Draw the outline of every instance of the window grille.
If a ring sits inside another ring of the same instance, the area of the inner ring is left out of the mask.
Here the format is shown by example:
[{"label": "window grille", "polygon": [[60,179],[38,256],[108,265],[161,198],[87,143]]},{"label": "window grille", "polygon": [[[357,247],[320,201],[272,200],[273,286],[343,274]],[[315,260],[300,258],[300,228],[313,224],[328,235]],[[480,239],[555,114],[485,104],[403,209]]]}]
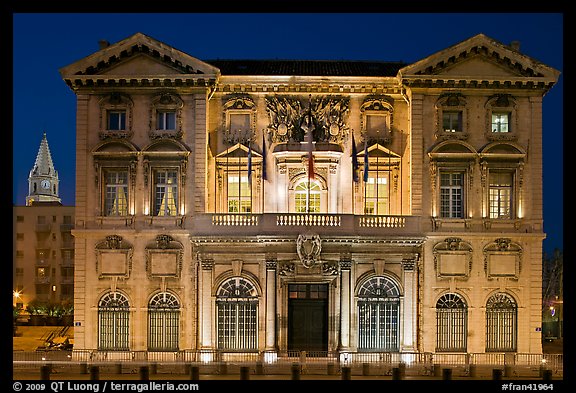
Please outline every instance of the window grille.
[{"label": "window grille", "polygon": [[129,304],[127,298],[123,295],[117,292],[112,292],[103,296],[99,302],[98,311],[98,350],[121,351],[125,351],[129,350]]},{"label": "window grille", "polygon": [[179,326],[180,306],[176,297],[168,293],[159,293],[150,300],[148,308],[148,350],[153,351],[177,351],[179,348]]},{"label": "window grille", "polygon": [[513,298],[507,294],[503,293],[497,293],[488,299],[486,307],[486,351],[499,352],[516,351],[517,337],[517,305]]},{"label": "window grille", "polygon": [[399,350],[399,314],[400,296],[398,287],[392,281],[385,277],[375,277],[365,282],[361,287],[358,293],[358,332],[359,336],[358,349],[361,351],[381,351],[394,352]]},{"label": "window grille", "polygon": [[231,350],[257,350],[257,333],[258,329],[257,318],[257,313],[258,299],[257,292],[253,284],[241,277],[236,277],[228,280],[223,283],[218,290],[216,299],[217,305],[218,345],[218,349]]},{"label": "window grille", "polygon": [[436,351],[441,352],[466,352],[467,338],[467,306],[463,299],[458,294],[444,294],[438,301],[436,305],[436,312],[437,336]]}]

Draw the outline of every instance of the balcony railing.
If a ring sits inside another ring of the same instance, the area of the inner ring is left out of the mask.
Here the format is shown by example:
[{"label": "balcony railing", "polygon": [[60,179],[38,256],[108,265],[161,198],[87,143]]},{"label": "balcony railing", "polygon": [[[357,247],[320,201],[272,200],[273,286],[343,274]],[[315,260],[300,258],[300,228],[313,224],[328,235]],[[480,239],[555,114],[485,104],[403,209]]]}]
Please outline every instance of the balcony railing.
[{"label": "balcony railing", "polygon": [[367,236],[390,235],[404,236],[417,235],[421,232],[420,217],[412,216],[360,216],[349,214],[331,214],[313,213],[309,214],[289,213],[241,214],[216,213],[196,215],[190,219],[191,224],[191,234],[202,236],[217,236],[288,235],[298,234],[307,229],[312,230],[318,234],[350,236]]}]

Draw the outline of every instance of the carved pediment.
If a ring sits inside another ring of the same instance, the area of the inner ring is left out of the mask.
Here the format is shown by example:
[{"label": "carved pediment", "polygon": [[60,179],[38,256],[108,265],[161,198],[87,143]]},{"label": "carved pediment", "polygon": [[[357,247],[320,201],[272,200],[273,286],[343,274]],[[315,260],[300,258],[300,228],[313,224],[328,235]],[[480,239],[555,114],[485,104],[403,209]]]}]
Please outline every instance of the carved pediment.
[{"label": "carved pediment", "polygon": [[175,83],[184,83],[205,87],[207,83],[214,83],[220,74],[220,70],[213,66],[141,33],[137,33],[112,45],[107,45],[91,55],[60,69],[59,72],[68,85],[73,88],[86,86],[103,85],[110,86],[127,85],[141,86],[160,85],[171,86]]},{"label": "carved pediment", "polygon": [[510,86],[516,86],[518,81],[521,85],[525,83],[537,83],[544,88],[550,88],[558,79],[560,72],[533,59],[506,45],[488,37],[483,34],[479,34],[401,69],[399,75],[404,83],[416,85],[430,82],[445,85],[465,85],[473,80],[482,83],[489,81],[504,81],[510,83]]}]

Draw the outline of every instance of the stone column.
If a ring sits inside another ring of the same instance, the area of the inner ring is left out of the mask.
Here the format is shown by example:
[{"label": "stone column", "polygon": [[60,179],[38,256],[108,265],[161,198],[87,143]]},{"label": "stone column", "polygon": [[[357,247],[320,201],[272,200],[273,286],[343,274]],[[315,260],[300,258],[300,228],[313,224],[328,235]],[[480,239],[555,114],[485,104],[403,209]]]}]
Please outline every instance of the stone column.
[{"label": "stone column", "polygon": [[266,322],[265,330],[266,328],[265,349],[265,361],[275,361],[277,349],[276,344],[276,330],[275,326],[276,314],[276,268],[277,262],[275,258],[266,256]]},{"label": "stone column", "polygon": [[[212,274],[214,262],[211,258],[200,257],[201,269],[201,290],[199,296],[200,302],[200,313],[199,317],[200,323],[201,350],[211,351],[213,349],[212,336],[212,324],[213,326],[212,317],[212,303],[211,298]],[[209,359],[201,359],[205,361]]]},{"label": "stone column", "polygon": [[414,352],[418,349],[416,348],[417,336],[417,327],[416,323],[417,315],[417,257],[410,257],[402,260],[402,265],[404,281],[404,310],[402,319],[403,327],[403,337],[400,350],[403,352]]},{"label": "stone column", "polygon": [[351,284],[350,274],[351,276],[351,258],[340,259],[340,279],[341,289],[340,330],[340,351],[345,352],[350,350],[350,326],[351,292],[350,288]]}]

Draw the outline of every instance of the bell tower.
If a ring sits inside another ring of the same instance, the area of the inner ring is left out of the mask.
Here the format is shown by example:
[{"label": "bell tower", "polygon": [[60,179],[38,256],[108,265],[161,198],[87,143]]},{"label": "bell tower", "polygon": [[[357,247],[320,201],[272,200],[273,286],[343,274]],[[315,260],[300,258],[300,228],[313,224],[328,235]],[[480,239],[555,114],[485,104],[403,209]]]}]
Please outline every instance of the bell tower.
[{"label": "bell tower", "polygon": [[29,189],[28,195],[26,199],[26,206],[30,206],[33,204],[47,202],[56,202],[61,204],[61,199],[59,196],[59,181],[58,174],[54,167],[45,131],[44,132],[35,163],[28,177]]}]

